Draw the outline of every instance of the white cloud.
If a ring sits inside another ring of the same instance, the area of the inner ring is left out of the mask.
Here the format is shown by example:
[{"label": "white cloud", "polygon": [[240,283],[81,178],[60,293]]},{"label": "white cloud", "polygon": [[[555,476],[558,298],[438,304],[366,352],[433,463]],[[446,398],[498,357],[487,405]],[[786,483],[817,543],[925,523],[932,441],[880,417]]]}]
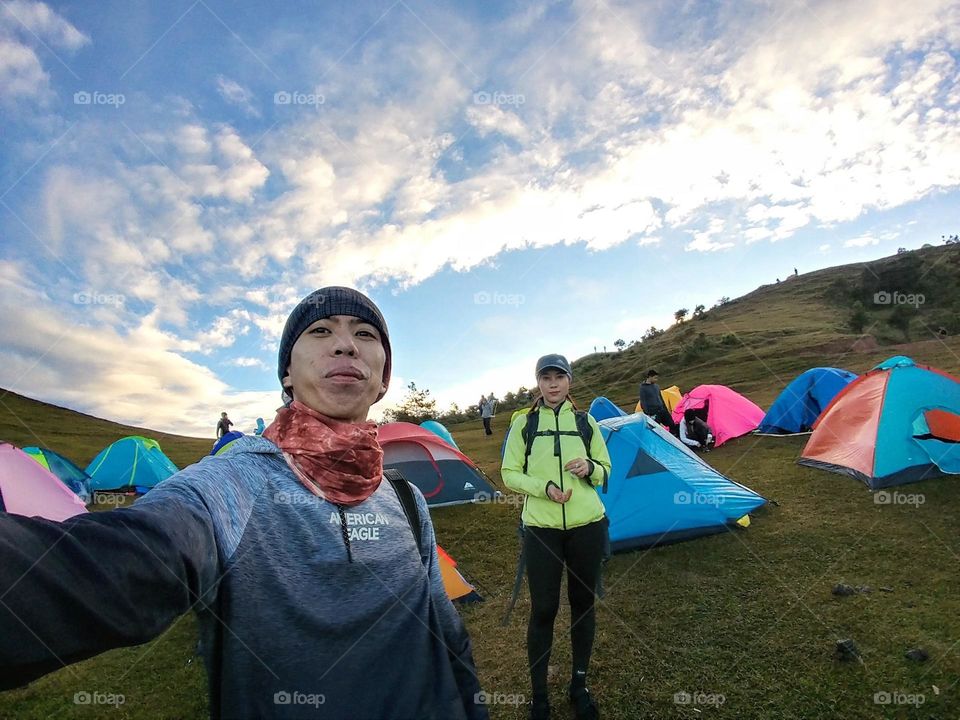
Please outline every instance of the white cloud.
[{"label": "white cloud", "polygon": [[253,96],[249,89],[246,88],[234,80],[227,78],[219,74],[216,78],[216,84],[218,93],[229,103],[238,107],[247,115],[253,117],[261,118],[261,113],[251,102]]},{"label": "white cloud", "polygon": [[238,357],[226,362],[227,364],[238,367],[249,367],[269,370],[270,368],[262,359],[251,357]]},{"label": "white cloud", "polygon": [[7,0],[0,9],[0,25],[9,31],[23,30],[40,37],[56,47],[72,50],[76,50],[90,43],[90,38],[42,2],[30,2],[26,0]]},{"label": "white cloud", "polygon": [[879,239],[870,235],[863,235],[861,236],[844,241],[843,246],[848,248],[853,247],[866,247],[879,244]]},{"label": "white cloud", "polygon": [[29,98],[44,101],[50,97],[49,77],[32,45],[40,44],[48,54],[59,50],[74,52],[90,42],[90,38],[42,2],[29,2],[25,0],[9,0],[0,6],[0,103],[9,105],[19,98]]},{"label": "white cloud", "polygon": [[49,76],[43,69],[39,59],[34,51],[26,45],[0,37],[0,98],[7,103],[18,97],[31,97],[41,95],[48,87]]}]

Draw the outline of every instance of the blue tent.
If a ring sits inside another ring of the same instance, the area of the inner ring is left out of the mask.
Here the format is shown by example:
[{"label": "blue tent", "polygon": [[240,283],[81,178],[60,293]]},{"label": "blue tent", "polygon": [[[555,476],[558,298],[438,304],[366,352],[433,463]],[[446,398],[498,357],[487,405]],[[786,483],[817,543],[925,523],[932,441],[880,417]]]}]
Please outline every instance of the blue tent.
[{"label": "blue tent", "polygon": [[213,456],[220,454],[226,447],[234,441],[244,436],[243,432],[237,431],[230,431],[221,436],[214,445],[210,454]]},{"label": "blue tent", "polygon": [[91,477],[90,490],[110,490],[140,488],[148,489],[177,472],[178,468],[166,457],[155,440],[139,436],[128,436],[113,443],[102,450],[85,470]]},{"label": "blue tent", "polygon": [[657,545],[724,531],[743,517],[766,503],[762,496],[722,475],[702,460],[657,423],[642,413],[602,419],[599,424],[612,461],[612,469],[606,493],[598,490],[609,520],[611,546],[614,551]]},{"label": "blue tent", "polygon": [[589,413],[592,417],[599,422],[606,419],[626,416],[628,414],[605,397],[598,397],[590,404]]},{"label": "blue tent", "polygon": [[459,449],[451,434],[446,427],[437,421],[431,420],[426,420],[419,424],[422,427],[432,432],[453,447]]},{"label": "blue tent", "polygon": [[858,376],[854,373],[837,368],[817,367],[806,371],[793,380],[779,395],[764,417],[758,428],[758,432],[773,434],[789,434],[809,431],[818,417],[838,393]]}]

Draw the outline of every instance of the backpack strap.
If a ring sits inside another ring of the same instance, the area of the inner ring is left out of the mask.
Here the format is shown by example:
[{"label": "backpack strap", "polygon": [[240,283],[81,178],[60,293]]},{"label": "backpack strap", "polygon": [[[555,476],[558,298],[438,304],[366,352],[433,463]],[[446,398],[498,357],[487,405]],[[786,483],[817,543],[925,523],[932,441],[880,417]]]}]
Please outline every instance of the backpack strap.
[{"label": "backpack strap", "polygon": [[383,473],[384,478],[388,480],[393,487],[399,499],[416,542],[419,552],[421,545],[421,528],[419,512],[411,487],[400,471],[392,468],[384,468]]},{"label": "backpack strap", "polygon": [[[575,419],[577,428],[584,445],[588,459],[593,462],[591,451],[592,440],[594,431],[592,425],[590,424],[587,412],[583,411],[575,411]],[[606,493],[608,484],[608,473],[605,467],[601,465],[603,472],[602,492]]]},{"label": "backpack strap", "polygon": [[525,442],[525,448],[523,470],[524,475],[528,472],[528,463],[534,440],[537,434],[539,421],[539,408],[538,408],[527,413],[525,425],[521,432],[523,438]]}]

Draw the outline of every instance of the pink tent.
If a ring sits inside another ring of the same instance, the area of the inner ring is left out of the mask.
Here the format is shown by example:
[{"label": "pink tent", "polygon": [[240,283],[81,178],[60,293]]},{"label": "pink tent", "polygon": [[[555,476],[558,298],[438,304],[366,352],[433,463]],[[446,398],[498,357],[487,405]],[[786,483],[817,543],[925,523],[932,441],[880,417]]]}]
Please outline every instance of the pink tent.
[{"label": "pink tent", "polygon": [[716,446],[720,446],[728,440],[747,434],[756,429],[765,416],[764,411],[745,397],[725,386],[719,385],[699,385],[684,395],[682,399],[675,407],[672,414],[674,421],[679,422],[683,419],[685,409],[699,409],[707,405],[707,422],[714,434]]},{"label": "pink tent", "polygon": [[20,449],[3,442],[0,446],[0,501],[7,512],[30,517],[37,516],[56,521],[61,521],[79,514],[87,512],[84,503],[53,474],[28,456]]}]

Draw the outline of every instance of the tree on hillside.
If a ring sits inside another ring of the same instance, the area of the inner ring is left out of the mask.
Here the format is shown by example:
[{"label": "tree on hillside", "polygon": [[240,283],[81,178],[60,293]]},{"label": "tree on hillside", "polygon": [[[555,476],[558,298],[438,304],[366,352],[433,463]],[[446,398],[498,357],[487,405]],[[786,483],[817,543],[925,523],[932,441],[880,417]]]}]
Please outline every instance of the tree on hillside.
[{"label": "tree on hillside", "polygon": [[425,420],[435,418],[437,414],[436,401],[431,397],[429,389],[418,389],[414,382],[409,382],[408,391],[403,400],[397,407],[384,411],[384,417],[387,422],[407,422],[418,424]]},{"label": "tree on hillside", "polygon": [[659,329],[654,326],[652,326],[642,335],[641,340],[644,342],[654,339],[659,336],[663,334],[664,331]]},{"label": "tree on hillside", "polygon": [[705,311],[705,307],[702,303],[695,306],[693,313],[693,318],[700,318],[704,315]]},{"label": "tree on hillside", "polygon": [[618,339],[614,342],[614,346],[620,351],[621,351],[626,347],[626,343],[627,342],[622,339]]},{"label": "tree on hillside", "polygon": [[675,320],[678,324],[682,324],[687,315],[689,311],[687,308],[682,308],[675,311],[674,316]]},{"label": "tree on hillside", "polygon": [[908,305],[898,304],[894,308],[888,319],[889,324],[893,327],[903,332],[904,338],[908,343],[910,340],[910,325],[912,320],[916,314],[916,310]]},{"label": "tree on hillside", "polygon": [[960,235],[954,234],[955,235],[944,236],[942,235],[941,237],[945,244],[960,244]]},{"label": "tree on hillside", "polygon": [[870,320],[862,302],[857,301],[853,306],[851,314],[848,319],[848,324],[851,330],[858,334],[862,333],[864,328]]},{"label": "tree on hillside", "polygon": [[730,303],[731,301],[728,296],[723,296],[715,303],[714,308],[721,307]]}]

